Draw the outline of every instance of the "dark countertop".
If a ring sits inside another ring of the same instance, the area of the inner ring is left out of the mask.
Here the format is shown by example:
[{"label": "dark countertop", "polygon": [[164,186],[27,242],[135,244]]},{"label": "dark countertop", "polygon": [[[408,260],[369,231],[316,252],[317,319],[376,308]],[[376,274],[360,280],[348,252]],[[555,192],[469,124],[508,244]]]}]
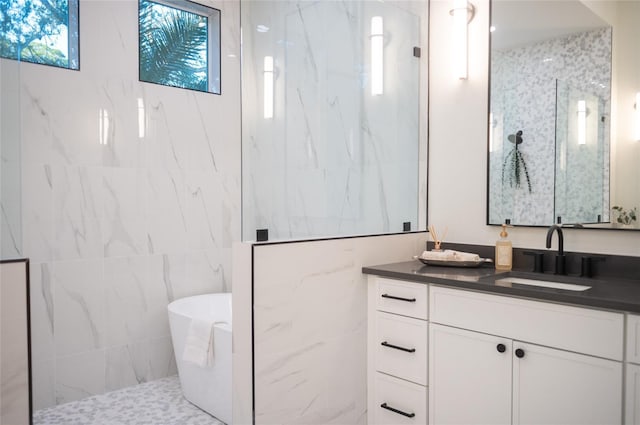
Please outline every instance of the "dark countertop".
[{"label": "dark countertop", "polygon": [[[429,266],[423,264],[417,260],[412,261],[365,267],[362,268],[362,273],[397,279],[417,282],[439,284],[445,286],[526,298],[531,299],[628,312],[640,313],[640,280],[612,278],[581,278],[570,276],[561,276],[545,273],[534,273],[516,270],[509,272],[496,271],[492,265],[475,268],[468,268]],[[495,282],[496,280],[510,275],[530,279],[553,281],[580,284],[591,286],[587,291],[574,291],[518,284],[512,284],[508,287]]]}]

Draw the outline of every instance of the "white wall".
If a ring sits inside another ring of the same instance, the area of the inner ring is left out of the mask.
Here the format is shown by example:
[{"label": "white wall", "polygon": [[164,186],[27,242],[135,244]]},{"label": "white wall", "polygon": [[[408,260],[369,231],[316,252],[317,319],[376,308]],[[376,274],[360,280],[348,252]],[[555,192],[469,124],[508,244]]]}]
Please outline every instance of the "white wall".
[{"label": "white wall", "polygon": [[[449,14],[450,2],[443,0],[432,0],[430,10],[430,42],[429,57],[430,69],[429,154],[429,222],[439,228],[449,227],[448,240],[452,242],[492,245],[498,239],[499,227],[486,225],[486,193],[488,110],[489,0],[474,0],[476,16],[469,26],[469,78],[465,81],[453,77],[448,66],[450,62],[451,18]],[[579,230],[565,229],[565,250],[574,251],[640,256],[640,233],[633,231]],[[546,228],[514,228],[509,234],[515,246],[544,249]]]},{"label": "white wall", "polygon": [[[222,10],[222,96],[138,82],[138,1],[83,0],[80,6],[80,72],[25,63],[21,63],[21,124],[23,155],[23,201],[24,255],[31,259],[32,283],[34,405],[37,409],[176,374],[166,308],[172,300],[190,295],[231,290],[231,243],[240,239],[240,91],[239,1],[212,0],[208,3]],[[106,110],[111,118],[109,139],[106,145],[99,144],[99,110]],[[138,98],[145,103],[146,136],[138,137]]]}]

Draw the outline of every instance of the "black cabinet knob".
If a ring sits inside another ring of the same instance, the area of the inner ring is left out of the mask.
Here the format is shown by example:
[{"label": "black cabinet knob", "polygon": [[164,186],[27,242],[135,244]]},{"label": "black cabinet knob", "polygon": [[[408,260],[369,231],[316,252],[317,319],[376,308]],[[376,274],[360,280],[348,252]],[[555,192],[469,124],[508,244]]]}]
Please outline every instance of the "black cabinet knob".
[{"label": "black cabinet knob", "polygon": [[520,349],[516,349],[515,352],[516,357],[521,358],[522,358],[526,355],[525,354],[524,350]]},{"label": "black cabinet knob", "polygon": [[503,344],[501,343],[497,345],[496,348],[498,352],[503,353],[506,351],[506,346]]}]

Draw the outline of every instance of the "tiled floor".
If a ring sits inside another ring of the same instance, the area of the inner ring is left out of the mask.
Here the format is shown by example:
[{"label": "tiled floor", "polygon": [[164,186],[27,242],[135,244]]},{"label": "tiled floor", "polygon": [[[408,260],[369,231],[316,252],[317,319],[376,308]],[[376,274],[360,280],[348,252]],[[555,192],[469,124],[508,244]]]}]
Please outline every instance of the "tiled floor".
[{"label": "tiled floor", "polygon": [[223,423],[193,405],[183,397],[178,377],[174,376],[150,382],[77,401],[64,404],[34,412],[34,425],[222,425]]}]

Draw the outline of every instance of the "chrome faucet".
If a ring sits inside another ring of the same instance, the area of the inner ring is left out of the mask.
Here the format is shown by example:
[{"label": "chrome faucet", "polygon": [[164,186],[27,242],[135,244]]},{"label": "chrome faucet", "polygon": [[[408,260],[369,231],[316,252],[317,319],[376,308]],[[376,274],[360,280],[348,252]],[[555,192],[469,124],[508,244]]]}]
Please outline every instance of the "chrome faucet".
[{"label": "chrome faucet", "polygon": [[554,223],[549,229],[547,233],[546,240],[546,248],[549,249],[551,248],[553,232],[557,230],[558,238],[558,252],[556,256],[555,263],[555,274],[563,275],[567,273],[565,273],[565,257],[563,247],[563,233],[561,227]]}]

